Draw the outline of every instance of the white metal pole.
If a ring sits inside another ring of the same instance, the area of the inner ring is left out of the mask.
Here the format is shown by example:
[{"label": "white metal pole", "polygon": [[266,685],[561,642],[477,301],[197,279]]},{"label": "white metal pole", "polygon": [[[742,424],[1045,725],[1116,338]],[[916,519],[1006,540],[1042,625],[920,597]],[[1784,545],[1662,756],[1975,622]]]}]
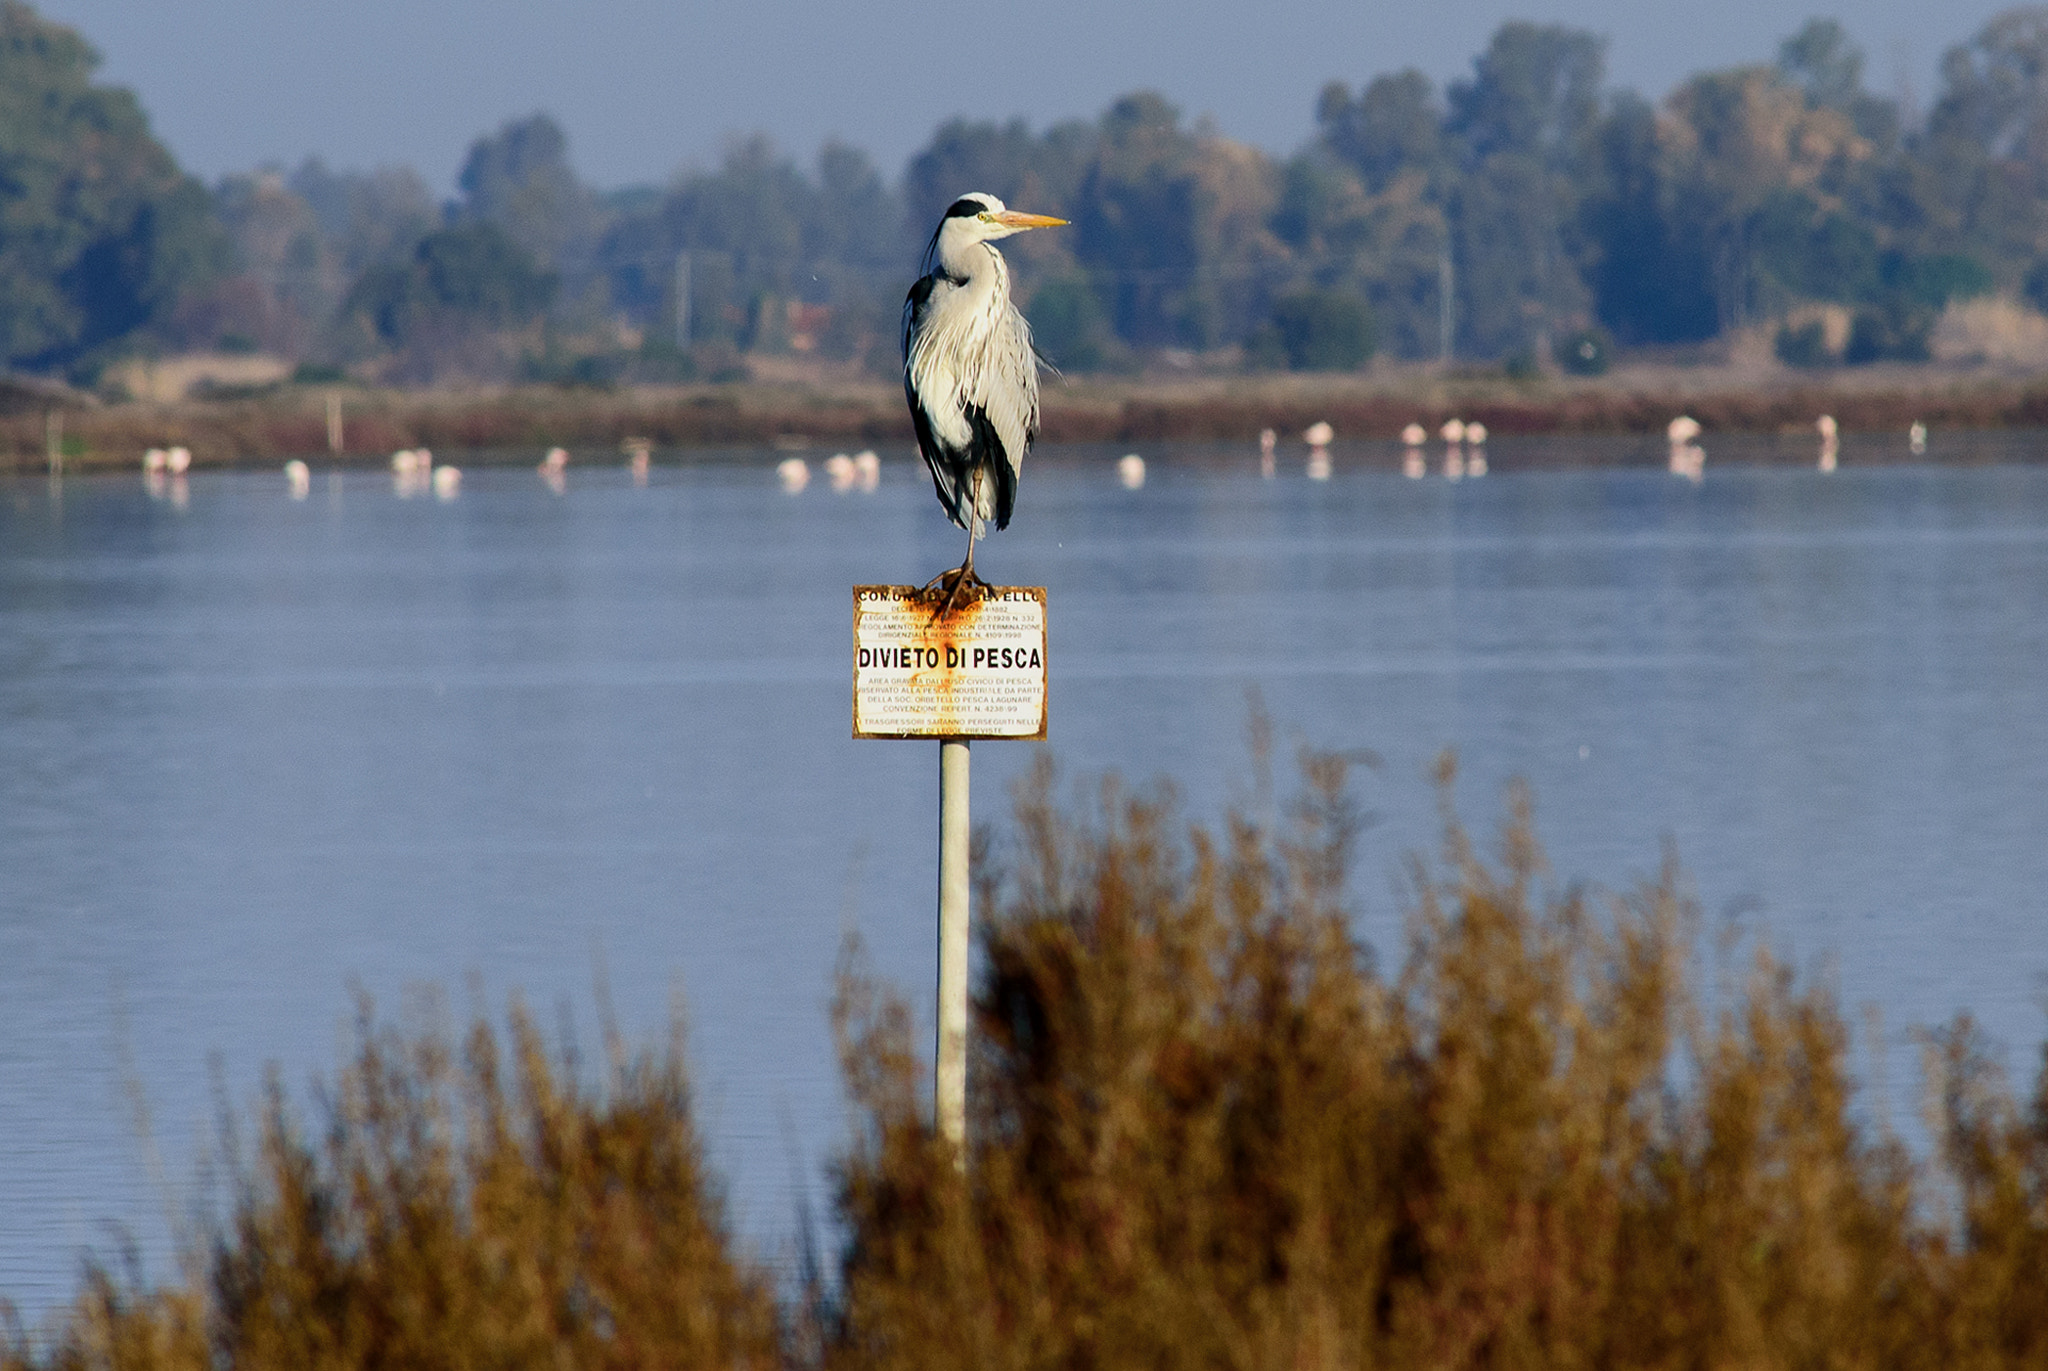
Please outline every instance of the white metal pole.
[{"label": "white metal pole", "polygon": [[691,272],[691,255],[687,250],[678,254],[675,270],[675,343],[678,348],[687,350],[691,341],[691,293],[692,289]]},{"label": "white metal pole", "polygon": [[1454,353],[1455,299],[1454,269],[1448,239],[1440,252],[1439,291],[1440,300],[1439,321],[1440,343],[1440,364],[1449,366]]},{"label": "white metal pole", "polygon": [[939,1134],[953,1144],[964,1161],[968,1012],[969,932],[970,746],[966,739],[941,739],[940,795],[939,940],[935,1065],[935,1116]]}]

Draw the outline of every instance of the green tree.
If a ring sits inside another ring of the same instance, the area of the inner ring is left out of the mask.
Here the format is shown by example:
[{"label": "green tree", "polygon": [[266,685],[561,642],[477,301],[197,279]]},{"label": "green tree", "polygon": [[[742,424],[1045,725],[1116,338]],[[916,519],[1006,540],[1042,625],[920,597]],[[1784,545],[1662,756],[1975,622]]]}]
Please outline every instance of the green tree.
[{"label": "green tree", "polygon": [[388,167],[369,172],[333,172],[318,157],[305,160],[286,180],[286,188],[306,204],[315,217],[326,248],[335,256],[342,278],[351,281],[375,263],[408,258],[422,238],[439,226],[439,210],[425,181],[411,168]]},{"label": "green tree", "polygon": [[[664,192],[627,197],[618,204],[596,254],[611,306],[649,326],[651,335],[673,341],[679,284],[688,279],[690,340],[764,350],[803,345],[837,358],[880,357],[894,352],[896,323],[916,259],[917,243],[905,230],[900,200],[863,151],[828,141],[809,170],[759,136],[733,141],[717,170],[682,175]],[[795,306],[823,306],[825,323],[796,335],[790,326]]]},{"label": "green tree", "polygon": [[1339,291],[1368,301],[1379,343],[1395,354],[1410,357],[1436,356],[1440,348],[1440,260],[1450,237],[1438,179],[1426,168],[1410,168],[1391,177],[1375,193],[1361,173],[1320,142],[1282,167],[1280,194],[1271,222],[1274,235],[1292,253],[1292,291]]},{"label": "green tree", "polygon": [[1750,227],[1753,268],[1752,290],[1762,299],[1773,302],[1800,300],[1854,301],[1871,297],[1880,285],[1880,248],[1873,226],[1809,191],[1781,189],[1768,196],[1757,210]]},{"label": "green tree", "polygon": [[[1870,157],[1871,148],[1841,111],[1810,106],[1803,91],[1773,68],[1756,66],[1695,75],[1668,99],[1664,143],[1675,230],[1708,265],[1719,326],[1725,330],[1777,313],[1796,299],[1814,295],[1816,282],[1841,269],[1861,274],[1867,254],[1868,227],[1831,221],[1843,205],[1839,188],[1856,164]],[[1824,265],[1810,268],[1802,259],[1817,256]]]},{"label": "green tree", "polygon": [[900,273],[921,241],[905,231],[900,201],[887,185],[867,153],[837,140],[828,142],[818,151],[816,177],[817,195],[806,231],[805,251],[813,261],[835,263],[866,270]]},{"label": "green tree", "polygon": [[1834,19],[1810,19],[1799,32],[1781,43],[1777,67],[1782,76],[1802,89],[1810,108],[1834,110],[1848,116],[1862,137],[1885,148],[1897,142],[1901,132],[1899,111],[1892,102],[1870,95],[1863,86],[1864,54],[1851,40],[1842,25]]},{"label": "green tree", "polygon": [[2048,161],[2048,7],[2031,6],[2009,10],[1993,18],[1969,43],[1950,49],[1942,63],[1943,92],[1930,117],[1930,132],[1974,145],[1987,157],[2013,160],[2038,172]]},{"label": "green tree", "polygon": [[1194,342],[1202,323],[1189,317],[1187,289],[1199,265],[1198,190],[1191,168],[1195,153],[1193,138],[1180,126],[1179,111],[1155,93],[1144,92],[1119,98],[1101,120],[1099,151],[1081,187],[1075,214],[1076,252],[1107,286],[1115,328],[1123,338],[1141,346],[1185,346]]},{"label": "green tree", "polygon": [[1410,67],[1396,74],[1374,77],[1354,100],[1341,82],[1326,86],[1317,104],[1319,139],[1330,151],[1359,170],[1369,191],[1382,192],[1398,177],[1417,172],[1432,174],[1440,170],[1446,148],[1442,114],[1433,86],[1422,73]]},{"label": "green tree", "polygon": [[490,330],[513,328],[532,322],[549,305],[556,287],[555,278],[496,226],[477,222],[441,230],[421,239],[409,263],[387,263],[369,269],[353,288],[343,310],[365,320],[382,341],[403,345],[426,331],[439,329]]},{"label": "green tree", "polygon": [[795,279],[795,295],[805,303],[826,306],[830,315],[814,346],[827,357],[846,359],[866,357],[877,367],[895,358],[900,317],[909,271],[920,245],[906,230],[901,201],[864,151],[834,140],[821,147],[815,163],[816,192],[805,227],[804,252],[809,265]]},{"label": "green tree", "polygon": [[2031,261],[2048,248],[2048,7],[2023,7],[1996,16],[1967,43],[1951,49],[1942,62],[1942,87],[1912,162],[1911,202],[1923,220],[1917,236],[1923,251],[1969,253],[1989,264],[2008,287],[2019,285]]},{"label": "green tree", "polygon": [[1604,76],[1604,40],[1586,31],[1514,21],[1503,24],[1494,34],[1486,51],[1475,60],[1473,80],[1454,83],[1449,89],[1449,130],[1462,141],[1468,160],[1476,162],[1498,153],[1523,154],[1554,170],[1568,170],[1585,158],[1600,115],[1600,94]]},{"label": "green tree", "polygon": [[536,261],[580,277],[598,226],[597,196],[579,180],[568,162],[566,135],[548,114],[537,113],[505,124],[493,134],[477,140],[470,149],[459,177],[465,218],[495,225]]},{"label": "green tree", "polygon": [[[1307,290],[1285,294],[1274,302],[1269,335],[1290,369],[1301,371],[1346,371],[1358,369],[1372,354],[1376,342],[1371,312],[1365,300],[1347,292]],[[1260,350],[1255,339],[1254,352]]]},{"label": "green tree", "polygon": [[1410,357],[1436,356],[1442,348],[1441,265],[1452,239],[1446,210],[1458,176],[1443,127],[1444,111],[1429,80],[1413,69],[1373,78],[1354,99],[1341,82],[1326,85],[1317,105],[1318,134],[1315,144],[1287,164],[1272,229],[1294,252],[1299,275],[1309,282],[1294,289],[1338,290],[1368,301],[1379,343],[1395,354]]},{"label": "green tree", "polygon": [[1285,250],[1269,226],[1279,197],[1279,176],[1265,155],[1204,130],[1184,129],[1177,109],[1154,92],[1139,92],[1115,100],[1100,120],[1097,153],[1078,194],[1074,250],[1099,285],[1119,336],[1140,347],[1208,348],[1243,339],[1263,315],[1268,279],[1283,280],[1286,273]]},{"label": "green tree", "polygon": [[797,164],[780,153],[764,136],[735,141],[717,172],[688,177],[670,194],[662,212],[669,247],[692,252],[696,336],[730,338],[749,348],[772,342],[762,331],[773,324],[771,302],[791,297],[806,263],[805,226],[814,216],[818,189]]},{"label": "green tree", "polygon": [[1595,246],[1587,276],[1597,316],[1621,340],[1630,344],[1691,342],[1713,336],[1718,320],[1706,264],[1693,241],[1675,230],[1669,214],[1670,190],[1655,110],[1643,99],[1625,91],[1614,99],[1598,133],[1594,184],[1582,208],[1586,236]]},{"label": "green tree", "polygon": [[1465,344],[1485,356],[1546,346],[1556,330],[1583,321],[1593,303],[1583,275],[1591,247],[1577,230],[1595,157],[1604,67],[1604,40],[1571,28],[1512,22],[1502,25],[1475,64],[1474,79],[1450,87],[1448,130],[1457,140],[1465,173],[1451,203],[1455,225],[1461,329]]},{"label": "green tree", "polygon": [[170,315],[184,293],[220,275],[226,268],[225,246],[205,192],[153,137],[132,92],[91,83],[99,56],[74,30],[45,20],[19,0],[0,2],[0,360],[30,369],[64,365]]},{"label": "green tree", "polygon": [[248,340],[274,352],[295,356],[305,352],[315,326],[325,324],[339,303],[345,281],[312,208],[289,188],[281,172],[269,169],[224,177],[214,191],[214,207],[230,241],[235,275],[179,311],[179,322],[191,342],[217,346],[224,340]]},{"label": "green tree", "polygon": [[1034,346],[1050,363],[1061,370],[1083,372],[1099,369],[1116,354],[1115,340],[1088,279],[1076,272],[1053,276],[1040,282],[1032,293],[1025,311],[1032,327]]}]

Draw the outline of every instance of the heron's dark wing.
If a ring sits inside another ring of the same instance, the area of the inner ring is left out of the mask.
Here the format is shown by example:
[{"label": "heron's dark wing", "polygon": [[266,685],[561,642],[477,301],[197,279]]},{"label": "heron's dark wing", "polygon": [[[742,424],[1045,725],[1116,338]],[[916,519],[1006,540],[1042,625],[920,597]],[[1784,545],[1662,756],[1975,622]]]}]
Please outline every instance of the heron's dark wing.
[{"label": "heron's dark wing", "polygon": [[965,414],[974,434],[973,451],[979,464],[992,474],[994,485],[991,502],[993,521],[998,530],[1006,528],[1014,507],[1021,452],[1013,456],[985,409],[970,404]]},{"label": "heron's dark wing", "polygon": [[902,319],[901,348],[904,360],[904,388],[921,454],[934,481],[937,498],[957,526],[967,527],[966,478],[972,464],[967,448],[972,448],[971,434],[951,434],[965,443],[946,440],[938,429],[956,430],[961,424],[963,397],[950,369],[931,365],[929,357],[916,344],[932,317],[935,293],[942,296],[953,288],[953,282],[934,272],[915,281],[907,296]]},{"label": "heron's dark wing", "polygon": [[928,309],[933,291],[939,279],[936,275],[926,274],[913,283],[907,295],[902,316],[899,343],[900,351],[907,369],[911,358],[913,337],[918,323]]},{"label": "heron's dark wing", "polygon": [[934,434],[929,416],[906,373],[905,390],[920,452],[934,481],[937,497],[955,523],[965,527],[960,511],[960,477],[963,467]]}]

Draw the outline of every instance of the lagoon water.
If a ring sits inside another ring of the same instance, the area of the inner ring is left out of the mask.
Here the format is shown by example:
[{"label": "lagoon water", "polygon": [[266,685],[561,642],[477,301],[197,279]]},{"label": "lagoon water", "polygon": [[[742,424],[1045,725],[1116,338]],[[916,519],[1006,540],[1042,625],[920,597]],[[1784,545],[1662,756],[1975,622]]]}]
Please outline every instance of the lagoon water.
[{"label": "lagoon water", "polygon": [[[188,1206],[219,1098],[246,1107],[273,1062],[301,1102],[346,1053],[356,988],[395,1013],[415,986],[442,986],[458,1015],[517,995],[595,1054],[600,981],[630,1038],[652,1042],[681,1001],[702,1116],[740,1228],[768,1256],[789,1251],[800,1197],[825,1208],[824,1168],[846,1130],[825,1021],[834,959],[849,928],[930,1017],[937,746],[849,740],[850,584],[927,578],[961,551],[909,452],[895,449],[874,493],[779,490],[770,453],[695,455],[636,487],[615,457],[573,464],[559,496],[524,466],[471,470],[457,500],[399,499],[383,473],[318,471],[303,503],[275,470],[195,474],[179,507],[129,477],[0,483],[0,1293],[36,1314],[71,1293],[85,1248],[113,1256],[132,1234],[152,1275],[169,1275],[169,1216]],[[1338,449],[1331,480],[1306,480],[1298,452],[1262,481],[1255,451],[1154,446],[1141,490],[1118,484],[1114,450],[1047,451],[1032,460],[1015,527],[984,545],[985,575],[1050,588],[1053,750],[1069,775],[1174,776],[1197,817],[1250,792],[1246,693],[1256,690],[1287,738],[1378,753],[1356,793],[1380,819],[1363,840],[1356,895],[1360,934],[1398,960],[1402,860],[1436,839],[1428,763],[1446,745],[1462,754],[1461,809],[1491,833],[1510,777],[1529,780],[1556,875],[1626,888],[1675,847],[1711,925],[1763,940],[1837,986],[1855,1021],[1878,1006],[1886,1051],[1857,1059],[1896,1122],[1914,1100],[1912,1029],[1972,1009],[2023,1077],[2035,1067],[2048,948],[2048,473],[2010,436],[1961,466],[1861,465],[1853,439],[1836,474],[1715,460],[1697,486],[1601,446],[1498,444],[1485,479],[1405,481],[1389,449]],[[1033,745],[981,743],[974,748],[976,817],[1000,819]]]}]

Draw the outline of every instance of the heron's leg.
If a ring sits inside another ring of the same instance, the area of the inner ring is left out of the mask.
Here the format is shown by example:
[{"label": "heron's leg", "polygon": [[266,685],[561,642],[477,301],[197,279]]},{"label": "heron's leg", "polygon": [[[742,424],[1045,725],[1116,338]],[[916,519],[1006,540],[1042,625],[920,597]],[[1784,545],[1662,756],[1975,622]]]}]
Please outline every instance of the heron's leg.
[{"label": "heron's leg", "polygon": [[981,527],[979,509],[987,468],[985,464],[978,464],[974,472],[974,493],[967,522],[969,535],[967,552],[962,568],[964,581],[974,581],[973,566],[974,546]]},{"label": "heron's leg", "polygon": [[935,594],[940,598],[942,610],[948,612],[963,603],[971,590],[985,585],[973,570],[974,543],[979,536],[978,515],[979,496],[986,473],[982,467],[975,470],[975,501],[970,507],[967,520],[969,540],[965,558],[960,566],[942,573],[926,584],[922,592],[928,597]]},{"label": "heron's leg", "polygon": [[940,578],[940,584],[945,596],[945,609],[950,610],[961,604],[968,591],[983,584],[973,571],[973,551],[978,534],[979,516],[979,499],[986,474],[986,468],[978,466],[974,472],[974,496],[970,504],[967,521],[968,543],[965,557],[960,567]]}]

